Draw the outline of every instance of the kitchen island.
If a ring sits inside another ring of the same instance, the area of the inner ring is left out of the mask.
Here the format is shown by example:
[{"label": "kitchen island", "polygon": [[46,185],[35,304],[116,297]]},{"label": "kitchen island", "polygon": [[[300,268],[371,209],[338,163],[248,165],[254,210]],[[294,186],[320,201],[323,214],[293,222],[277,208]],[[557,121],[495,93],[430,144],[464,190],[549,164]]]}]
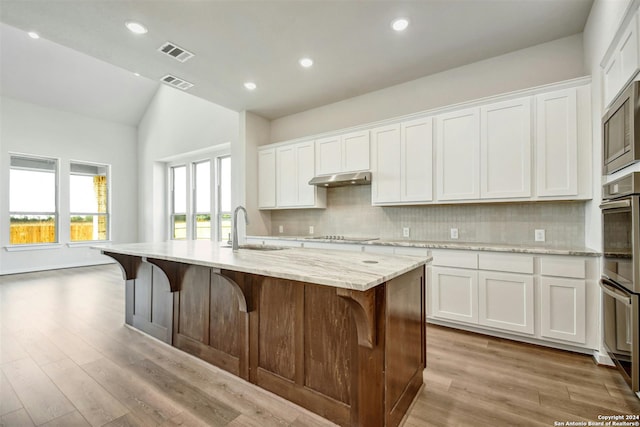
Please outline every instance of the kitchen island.
[{"label": "kitchen island", "polygon": [[425,264],[430,260],[424,257],[382,255],[293,248],[245,247],[236,252],[208,241],[174,241],[172,242],[116,245],[99,248],[119,263],[126,281],[126,323],[151,335],[344,426],[397,426],[422,385],[422,373],[425,367]]}]

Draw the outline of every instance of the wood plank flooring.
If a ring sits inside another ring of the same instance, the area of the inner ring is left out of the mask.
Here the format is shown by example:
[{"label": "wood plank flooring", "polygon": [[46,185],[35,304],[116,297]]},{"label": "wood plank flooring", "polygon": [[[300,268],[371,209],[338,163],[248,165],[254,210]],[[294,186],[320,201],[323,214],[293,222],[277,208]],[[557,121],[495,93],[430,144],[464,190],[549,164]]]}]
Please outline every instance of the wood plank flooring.
[{"label": "wood plank flooring", "polygon": [[[334,425],[316,415],[183,353],[124,326],[124,286],[118,266],[108,265],[6,276],[0,276],[0,426],[175,426],[267,427],[272,426],[317,427]],[[597,421],[598,415],[640,414],[640,401],[632,393],[615,370],[596,366],[590,357],[429,325],[427,329],[427,367],[426,383],[405,420],[404,426],[553,426],[554,422]]]}]

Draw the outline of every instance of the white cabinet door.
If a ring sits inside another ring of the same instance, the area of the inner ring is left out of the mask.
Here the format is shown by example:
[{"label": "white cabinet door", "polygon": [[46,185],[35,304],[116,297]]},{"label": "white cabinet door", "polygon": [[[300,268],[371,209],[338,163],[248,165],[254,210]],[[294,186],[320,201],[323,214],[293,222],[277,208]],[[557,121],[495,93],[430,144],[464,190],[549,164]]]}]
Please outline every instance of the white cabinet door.
[{"label": "white cabinet door", "polygon": [[479,107],[440,115],[436,117],[437,141],[437,200],[469,200],[478,199],[480,194],[479,187]]},{"label": "white cabinet door", "polygon": [[638,13],[635,14],[624,31],[610,57],[603,67],[603,76],[604,102],[605,106],[609,105],[616,95],[623,87],[636,73],[640,65],[639,58],[640,58],[638,34]]},{"label": "white cabinet door", "polygon": [[401,199],[406,202],[417,201],[431,201],[433,188],[433,119],[430,117],[401,123]]},{"label": "white cabinet door", "polygon": [[487,105],[481,108],[481,199],[531,197],[531,141],[532,137],[531,120],[531,97]]},{"label": "white cabinet door", "polygon": [[325,175],[339,173],[342,169],[342,143],[340,135],[316,140],[316,173],[319,175]]},{"label": "white cabinet door", "polygon": [[534,334],[534,299],[533,276],[527,275],[497,272],[479,271],[479,290],[478,294],[479,310],[479,324],[487,326],[521,333]]},{"label": "white cabinet door", "polygon": [[372,140],[372,203],[380,203],[401,202],[401,154],[400,131],[400,125],[392,125],[373,129],[371,132]]},{"label": "white cabinet door", "polygon": [[296,205],[298,197],[297,191],[298,187],[296,161],[296,149],[295,144],[283,147],[278,147],[276,151],[277,192],[276,190],[277,207],[291,207]]},{"label": "white cabinet door", "polygon": [[314,176],[314,154],[315,150],[314,141],[281,146],[276,149],[276,207],[324,207],[325,201],[323,194],[324,190],[308,184],[309,180]]},{"label": "white cabinet door", "polygon": [[604,100],[605,105],[609,105],[614,98],[620,88],[621,71],[619,57],[614,53],[607,63],[605,65],[603,71],[603,78]]},{"label": "white cabinet door", "polygon": [[258,153],[258,208],[274,208],[276,205],[276,158],[275,149],[260,150]]},{"label": "white cabinet door", "polygon": [[586,280],[549,277],[542,276],[540,280],[540,324],[542,337],[578,343],[585,343],[585,326],[586,322],[585,299]]},{"label": "white cabinet door", "polygon": [[536,96],[536,173],[536,192],[538,196],[574,196],[578,194],[577,177],[578,179],[577,123],[576,89],[572,88],[543,94]]},{"label": "white cabinet door", "polygon": [[345,172],[370,170],[370,147],[369,130],[346,134],[342,136],[343,158],[342,171]]},{"label": "white cabinet door", "polygon": [[638,68],[638,42],[637,13],[630,22],[619,43],[617,49],[620,73],[619,89],[635,74]]},{"label": "white cabinet door", "polygon": [[296,164],[297,194],[297,204],[300,206],[312,206],[315,204],[316,196],[316,187],[308,184],[315,174],[315,152],[314,142],[305,142],[307,143],[296,144]]},{"label": "white cabinet door", "polygon": [[477,305],[478,301],[477,271],[436,267],[432,267],[432,314],[434,317],[453,320],[477,325],[478,321]]}]

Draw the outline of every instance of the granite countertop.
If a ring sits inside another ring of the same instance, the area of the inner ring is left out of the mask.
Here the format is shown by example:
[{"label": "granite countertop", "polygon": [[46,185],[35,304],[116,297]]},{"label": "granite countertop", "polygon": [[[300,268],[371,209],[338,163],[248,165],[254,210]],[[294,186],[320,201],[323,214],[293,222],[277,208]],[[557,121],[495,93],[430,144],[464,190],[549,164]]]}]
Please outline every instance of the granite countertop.
[{"label": "granite countertop", "polygon": [[414,256],[384,255],[368,253],[296,248],[289,248],[267,251],[261,250],[241,249],[234,253],[231,248],[221,247],[216,242],[206,241],[170,241],[157,243],[142,243],[107,245],[93,248],[102,251],[185,263],[286,279],[336,287],[365,291],[423,265],[429,262],[430,258]]},{"label": "granite countertop", "polygon": [[422,248],[482,251],[551,255],[588,256],[601,256],[601,253],[592,249],[584,247],[547,247],[528,245],[467,242],[403,240],[392,240],[380,239],[368,241],[320,239],[316,238],[311,239],[303,236],[246,236],[251,239],[274,240],[287,240],[305,242],[321,242],[341,244],[351,244],[381,246]]}]

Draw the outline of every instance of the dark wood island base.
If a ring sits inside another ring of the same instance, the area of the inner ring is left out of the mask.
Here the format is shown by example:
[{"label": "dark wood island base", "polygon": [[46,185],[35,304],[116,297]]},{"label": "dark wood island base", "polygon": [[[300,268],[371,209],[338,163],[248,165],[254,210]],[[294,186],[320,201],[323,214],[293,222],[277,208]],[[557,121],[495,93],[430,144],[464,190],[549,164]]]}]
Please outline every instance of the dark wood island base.
[{"label": "dark wood island base", "polygon": [[122,268],[126,283],[126,323],[174,346],[314,412],[342,426],[398,426],[422,385],[425,365],[425,278],[423,265],[366,291],[353,290],[177,262],[110,252],[105,250],[104,254],[116,260]]}]

